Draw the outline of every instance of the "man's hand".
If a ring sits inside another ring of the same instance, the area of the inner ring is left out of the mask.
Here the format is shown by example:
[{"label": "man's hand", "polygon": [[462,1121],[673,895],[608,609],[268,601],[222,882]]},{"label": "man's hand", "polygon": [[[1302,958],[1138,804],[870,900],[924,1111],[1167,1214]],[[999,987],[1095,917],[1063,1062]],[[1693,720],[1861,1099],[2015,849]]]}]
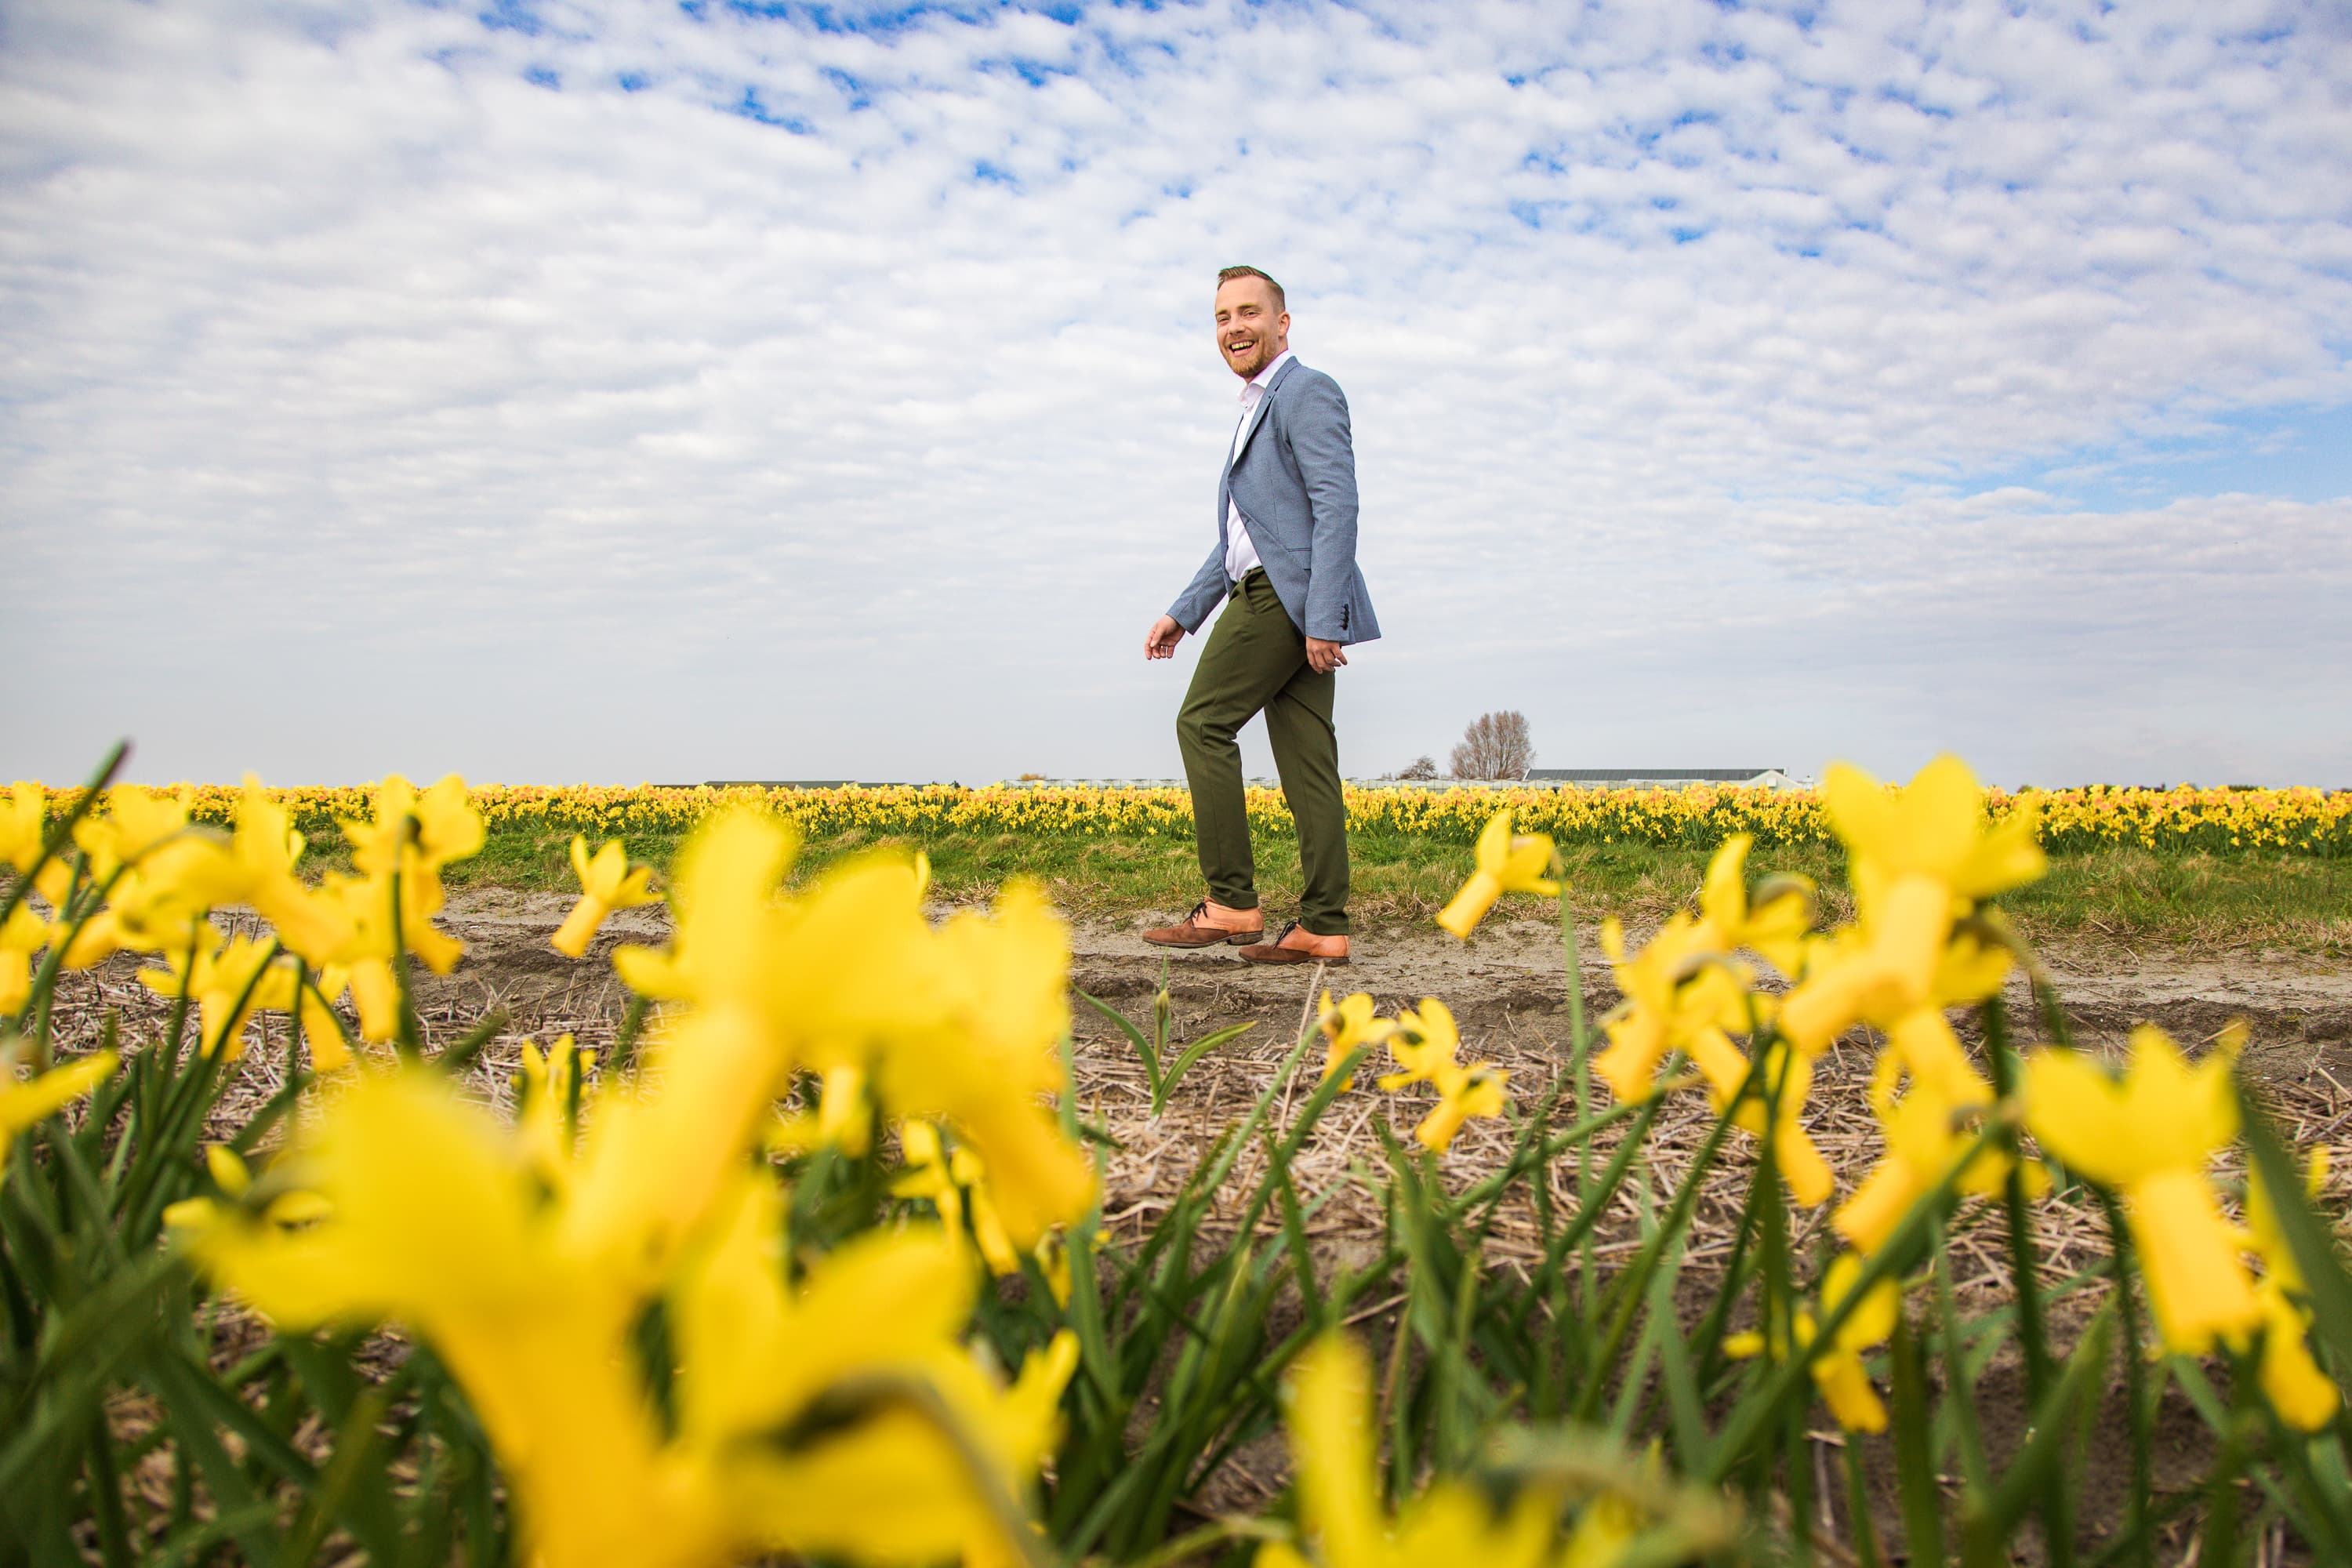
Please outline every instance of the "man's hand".
[{"label": "man's hand", "polygon": [[1308,637],[1306,640],[1307,657],[1311,668],[1318,673],[1328,673],[1348,664],[1342,646],[1337,642]]},{"label": "man's hand", "polygon": [[1186,631],[1171,616],[1163,615],[1153,623],[1147,635],[1144,648],[1147,660],[1171,658]]}]

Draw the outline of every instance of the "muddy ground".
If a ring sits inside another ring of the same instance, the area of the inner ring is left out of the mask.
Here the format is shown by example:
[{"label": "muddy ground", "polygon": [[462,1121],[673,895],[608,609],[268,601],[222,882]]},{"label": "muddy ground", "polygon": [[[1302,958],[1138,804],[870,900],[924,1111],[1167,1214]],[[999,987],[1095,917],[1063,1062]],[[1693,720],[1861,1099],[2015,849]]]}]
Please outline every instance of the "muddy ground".
[{"label": "muddy ground", "polygon": [[[1146,1024],[1165,968],[1180,1041],[1243,1020],[1257,1026],[1207,1059],[1179,1087],[1165,1115],[1151,1117],[1143,1068],[1121,1034],[1074,996],[1074,1036],[1080,1104],[1119,1144],[1108,1163],[1104,1213],[1113,1233],[1139,1233],[1176,1192],[1215,1132],[1244,1113],[1299,1034],[1318,977],[1313,970],[1254,968],[1227,949],[1163,955],[1135,934],[1181,911],[1142,910],[1125,921],[1084,922],[1073,929],[1074,985]],[[2330,1201],[2341,1210],[2352,1161],[2352,965],[2306,956],[2246,952],[2187,956],[2105,946],[2045,949],[2077,1045],[2119,1048],[2136,1023],[2154,1022],[2193,1048],[2238,1018],[2252,1026],[2245,1058],[2298,1142],[2330,1144],[2337,1163]],[[570,1031],[590,1046],[610,1042],[628,999],[608,960],[617,942],[661,941],[667,915],[659,906],[617,915],[584,961],[565,960],[547,944],[570,905],[562,895],[474,889],[455,894],[445,923],[467,947],[451,976],[420,976],[419,998],[431,1037],[453,1038],[494,1006],[507,1010],[508,1027],[486,1055],[482,1088],[496,1098],[522,1040]],[[1354,963],[1318,977],[1336,994],[1369,991],[1384,1015],[1433,994],[1448,1004],[1463,1030],[1465,1059],[1485,1058],[1508,1069],[1515,1102],[1531,1111],[1569,1058],[1570,1026],[1557,927],[1500,921],[1465,945],[1433,929],[1381,931],[1358,939]],[[1405,1136],[1427,1105],[1425,1088],[1382,1096],[1364,1078],[1336,1107],[1296,1170],[1302,1192],[1334,1191],[1311,1226],[1318,1250],[1339,1262],[1373,1256],[1381,1235],[1375,1117]],[[1849,1188],[1877,1152],[1864,1093],[1869,1058],[1856,1042],[1824,1060],[1806,1116],[1809,1129]],[[1743,1146],[1706,1188],[1686,1262],[1697,1285],[1727,1249],[1749,1154]],[[1955,1234],[1963,1302],[1980,1309],[2010,1299],[2012,1282],[1990,1230],[1964,1224]],[[2080,1269],[2105,1250],[2095,1215],[2053,1204],[2037,1211],[2052,1279]],[[2083,1512],[2086,1523],[2119,1517],[2126,1479],[2119,1405],[2101,1424],[2114,1429],[2093,1446]],[[1710,1120],[1701,1095],[1675,1100],[1650,1138],[1655,1177],[1671,1183],[1695,1149]],[[2205,1430],[2185,1405],[2163,1411],[2159,1488],[2188,1486],[2210,1461]],[[119,960],[69,984],[71,1016],[89,1021],[110,1004],[152,1016],[156,1004]],[[1245,1452],[1213,1500],[1220,1507],[1256,1507],[1281,1486],[1279,1449]],[[1976,1392],[1997,1454],[2021,1432],[2015,1366],[1997,1363]],[[1448,1176],[1466,1183],[1501,1161],[1510,1136],[1502,1121],[1473,1121],[1446,1157]],[[1498,1268],[1523,1267],[1538,1254],[1528,1205],[1507,1209],[1487,1253]],[[1591,930],[1582,931],[1585,1008],[1596,1020],[1617,1000]],[[1603,1261],[1636,1246],[1631,1197],[1601,1230]],[[2023,1041],[2042,1039],[2021,975],[2011,982],[2010,1013]],[[1302,1077],[1280,1089],[1286,1103],[1311,1088],[1322,1054],[1312,1049]],[[2090,1305],[2084,1291],[2054,1327],[2062,1342]],[[248,1058],[263,1094],[276,1052]],[[1554,1173],[1554,1193],[1572,1206],[1566,1167]],[[1247,1196],[1247,1159],[1228,1189]],[[2302,1561],[2290,1546],[2272,1562]]]}]

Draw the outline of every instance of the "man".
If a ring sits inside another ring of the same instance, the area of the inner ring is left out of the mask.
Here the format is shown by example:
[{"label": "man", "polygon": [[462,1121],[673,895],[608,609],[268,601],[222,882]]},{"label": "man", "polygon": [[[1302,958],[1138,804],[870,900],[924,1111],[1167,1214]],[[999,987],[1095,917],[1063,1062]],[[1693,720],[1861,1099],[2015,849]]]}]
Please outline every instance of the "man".
[{"label": "man", "polygon": [[[1223,604],[1178,717],[1177,731],[1196,817],[1196,845],[1208,892],[1181,924],[1144,932],[1146,941],[1170,948],[1241,944],[1243,959],[1260,963],[1348,963],[1346,817],[1332,719],[1337,670],[1348,663],[1343,647],[1381,635],[1355,558],[1358,506],[1348,407],[1338,384],[1289,353],[1284,292],[1275,279],[1251,266],[1221,270],[1213,308],[1217,347],[1242,383],[1241,412],[1217,491],[1218,542],[1192,582],[1146,635],[1147,659],[1171,658],[1179,642]],[[1269,943],[1256,890],[1236,732],[1260,710],[1296,825],[1305,883],[1299,917]]]}]

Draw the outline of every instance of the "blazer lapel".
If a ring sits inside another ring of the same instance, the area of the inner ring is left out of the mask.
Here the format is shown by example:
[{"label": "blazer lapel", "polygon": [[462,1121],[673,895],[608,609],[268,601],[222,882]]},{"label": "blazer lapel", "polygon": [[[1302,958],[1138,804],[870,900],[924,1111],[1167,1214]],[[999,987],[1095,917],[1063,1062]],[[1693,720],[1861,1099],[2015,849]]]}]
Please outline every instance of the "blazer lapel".
[{"label": "blazer lapel", "polygon": [[1231,471],[1239,462],[1257,432],[1268,420],[1271,402],[1282,384],[1300,363],[1293,357],[1283,364],[1264,388],[1258,404],[1239,442],[1233,449],[1226,470],[1229,484]]}]

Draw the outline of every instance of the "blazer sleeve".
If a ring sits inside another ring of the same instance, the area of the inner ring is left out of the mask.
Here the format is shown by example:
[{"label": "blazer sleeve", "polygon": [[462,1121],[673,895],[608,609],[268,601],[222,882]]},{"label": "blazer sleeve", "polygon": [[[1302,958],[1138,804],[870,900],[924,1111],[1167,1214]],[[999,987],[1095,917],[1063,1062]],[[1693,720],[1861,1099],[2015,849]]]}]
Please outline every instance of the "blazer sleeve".
[{"label": "blazer sleeve", "polygon": [[1225,596],[1230,585],[1224,568],[1225,545],[1222,536],[1211,550],[1206,561],[1167,613],[1189,633],[1196,633]]},{"label": "blazer sleeve", "polygon": [[1358,497],[1349,409],[1337,382],[1320,374],[1293,379],[1304,382],[1285,415],[1283,429],[1308,499],[1311,528],[1308,582],[1304,628],[1307,636],[1340,643],[1349,639],[1343,616],[1356,575]]}]

